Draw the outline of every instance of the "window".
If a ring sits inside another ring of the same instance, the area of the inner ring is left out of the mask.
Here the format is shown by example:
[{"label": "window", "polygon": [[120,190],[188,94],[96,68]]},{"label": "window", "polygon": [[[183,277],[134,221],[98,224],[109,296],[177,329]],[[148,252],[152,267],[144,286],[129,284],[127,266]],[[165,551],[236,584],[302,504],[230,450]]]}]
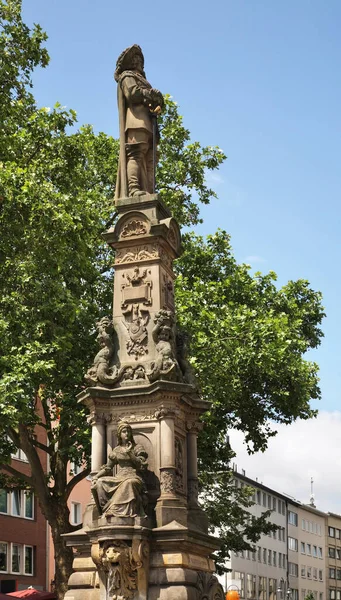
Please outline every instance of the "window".
[{"label": "window", "polygon": [[313,545],[313,557],[317,557],[317,546]]},{"label": "window", "polygon": [[13,543],[0,542],[0,572],[5,573],[32,575],[34,574],[34,548],[31,546],[23,546],[19,544]]},{"label": "window", "polygon": [[272,505],[272,500],[270,495],[268,495],[268,509],[271,509]]},{"label": "window", "polygon": [[21,449],[17,449],[17,450],[15,453],[11,454],[11,456],[13,459],[20,460],[24,462],[28,462],[27,456],[25,454]]},{"label": "window", "polygon": [[318,576],[317,569],[318,568],[313,568],[313,579],[316,580],[317,580],[317,574]]},{"label": "window", "polygon": [[310,579],[311,579],[312,573],[312,569],[311,567],[307,567],[307,578]]},{"label": "window", "polygon": [[341,598],[341,590],[336,590],[336,600],[340,600]]},{"label": "window", "polygon": [[272,552],[270,548],[268,551],[267,562],[267,564],[270,565],[272,564]]},{"label": "window", "polygon": [[276,600],[277,584],[277,583],[276,579],[270,578],[269,579],[269,600]]},{"label": "window", "polygon": [[335,588],[330,588],[329,592],[329,596],[330,600],[334,600],[336,599],[335,592]]},{"label": "window", "polygon": [[305,519],[302,519],[302,530],[304,530],[305,532],[306,528],[306,523]]},{"label": "window", "polygon": [[282,541],[285,541],[285,530],[286,529],[282,528]]},{"label": "window", "polygon": [[31,491],[15,489],[10,492],[6,492],[5,490],[0,490],[0,513],[7,514],[13,516],[29,519],[34,519],[34,495]]},{"label": "window", "polygon": [[298,549],[298,540],[295,538],[291,538],[293,537],[288,536],[288,546],[289,550],[296,551],[297,553]]},{"label": "window", "polygon": [[323,570],[319,570],[319,581],[323,581]]},{"label": "window", "polygon": [[20,573],[21,571],[21,548],[22,547],[17,544],[12,544],[12,573]]},{"label": "window", "polygon": [[259,545],[257,548],[257,558],[258,562],[261,562],[261,548]]},{"label": "window", "polygon": [[336,572],[336,578],[337,580],[341,580],[341,569],[337,569]]},{"label": "window", "polygon": [[273,551],[273,566],[277,566],[277,552],[275,551]]},{"label": "window", "polygon": [[261,504],[261,493],[258,489],[257,492],[257,504]]},{"label": "window", "polygon": [[273,498],[272,501],[273,505],[272,506],[272,510],[275,511],[276,511],[276,498]]},{"label": "window", "polygon": [[263,493],[263,506],[266,507],[266,495],[267,494]]},{"label": "window", "polygon": [[339,560],[341,560],[341,549],[339,548],[337,548],[336,551],[336,558]]},{"label": "window", "polygon": [[301,568],[301,577],[305,578],[306,576],[306,566],[302,565]]},{"label": "window", "polygon": [[314,531],[313,522],[309,522],[309,529],[310,533],[313,533]]},{"label": "window", "polygon": [[272,533],[274,539],[278,538],[277,537],[277,532],[275,529]]},{"label": "window", "polygon": [[319,595],[319,600],[323,600],[323,592],[320,592]]},{"label": "window", "polygon": [[251,574],[247,574],[246,576],[247,592],[247,597],[248,599],[255,598],[256,594],[256,576]]},{"label": "window", "polygon": [[[72,475],[76,475],[81,471],[81,467],[74,462],[72,462],[74,461],[70,462],[70,471],[74,474]],[[238,485],[237,479],[236,481],[236,485]]]},{"label": "window", "polygon": [[301,600],[305,600],[306,595],[306,591],[305,589],[301,589]]},{"label": "window", "polygon": [[292,525],[297,526],[298,522],[298,517],[297,513],[294,512],[289,510],[288,513],[288,523]]},{"label": "window", "polygon": [[0,543],[0,572],[7,572],[8,568],[8,547],[7,543],[1,542]]},{"label": "window", "polygon": [[258,596],[259,600],[266,600],[266,578],[261,576],[259,576],[258,581]]},{"label": "window", "polygon": [[311,544],[308,544],[307,542],[306,547],[306,551],[307,555],[311,555]]},{"label": "window", "polygon": [[323,554],[322,547],[318,547],[318,558],[321,558],[322,559]]},{"label": "window", "polygon": [[335,560],[336,551],[335,553],[335,548],[333,547],[329,547],[328,550],[328,554],[329,558],[334,558]]},{"label": "window", "polygon": [[336,539],[340,539],[340,531],[339,529],[335,529],[335,537]]},{"label": "window", "polygon": [[290,562],[289,561],[288,566],[289,575],[297,577],[298,575],[298,564]]},{"label": "window", "polygon": [[16,516],[20,516],[21,514],[21,490],[16,490],[11,491],[12,507],[12,515]]},{"label": "window", "polygon": [[7,514],[8,512],[8,493],[6,490],[2,489],[0,489],[0,513],[4,513]]},{"label": "window", "polygon": [[287,568],[286,567],[286,556],[287,555],[283,554],[283,569]]},{"label": "window", "polygon": [[263,563],[266,564],[266,550],[264,547],[263,552]]},{"label": "window", "polygon": [[304,554],[305,554],[305,543],[303,542],[301,542],[301,553]]},{"label": "window", "polygon": [[246,559],[248,559],[249,561],[250,557],[250,551],[248,550],[246,550]]},{"label": "window", "polygon": [[24,510],[25,518],[29,519],[33,519],[33,493],[28,491],[24,491],[24,496],[25,502],[24,500],[25,508]]},{"label": "window", "polygon": [[279,552],[278,555],[278,567],[281,568],[282,568],[282,553]]},{"label": "window", "polygon": [[31,546],[25,546],[25,562],[24,569],[25,575],[33,575],[33,547]]},{"label": "window", "polygon": [[238,585],[240,592],[240,596],[241,598],[245,598],[245,594],[244,596],[245,590],[245,577],[244,573],[236,571],[234,573],[234,579],[238,581]]},{"label": "window", "polygon": [[333,537],[334,539],[335,535],[335,529],[332,527],[328,527],[328,533],[329,537]]},{"label": "window", "polygon": [[291,589],[291,599],[294,600],[299,600],[298,597],[298,590],[296,589]]},{"label": "window", "polygon": [[77,525],[81,523],[82,521],[81,507],[81,503],[75,502],[71,502],[71,520],[73,525]]},{"label": "window", "polygon": [[335,579],[336,575],[336,569],[334,568],[329,568],[329,578],[331,579]]}]

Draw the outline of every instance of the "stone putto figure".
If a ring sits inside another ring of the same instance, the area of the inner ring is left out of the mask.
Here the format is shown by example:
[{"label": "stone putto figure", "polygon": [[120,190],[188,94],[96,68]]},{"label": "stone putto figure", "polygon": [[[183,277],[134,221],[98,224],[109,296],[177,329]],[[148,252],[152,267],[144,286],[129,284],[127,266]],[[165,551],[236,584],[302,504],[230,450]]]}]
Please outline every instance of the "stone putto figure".
[{"label": "stone putto figure", "polygon": [[118,100],[120,135],[120,150],[115,199],[123,198],[128,196],[137,196],[149,193],[154,193],[154,183],[156,160],[156,147],[158,140],[158,134],[156,118],[163,108],[163,97],[160,91],[153,88],[146,78],[144,70],[144,57],[140,46],[133,45],[122,52],[117,61],[114,78],[118,84]]},{"label": "stone putto figure", "polygon": [[[148,501],[146,488],[141,474],[146,470],[148,465],[147,461],[148,455],[143,446],[135,444],[131,426],[124,422],[120,422],[117,431],[118,445],[110,452],[107,464],[102,467],[92,481],[92,492],[97,505],[101,512],[107,516],[128,517],[144,516]],[[117,475],[112,475],[115,465],[120,466]]]}]

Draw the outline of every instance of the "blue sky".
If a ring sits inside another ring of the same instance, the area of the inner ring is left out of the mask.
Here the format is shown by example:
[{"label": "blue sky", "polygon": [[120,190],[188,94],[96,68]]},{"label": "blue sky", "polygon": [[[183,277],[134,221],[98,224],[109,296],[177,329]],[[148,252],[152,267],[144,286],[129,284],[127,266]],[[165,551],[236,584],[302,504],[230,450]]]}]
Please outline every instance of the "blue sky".
[{"label": "blue sky", "polygon": [[77,111],[80,123],[92,123],[95,129],[117,136],[116,92],[113,75],[116,60],[123,48],[138,42],[143,48],[148,79],[164,93],[170,93],[180,106],[180,111],[195,141],[222,147],[229,158],[211,182],[220,198],[201,211],[205,222],[199,229],[201,233],[212,233],[219,227],[229,231],[237,260],[249,262],[255,270],[277,272],[279,285],[290,279],[307,278],[314,289],[322,291],[327,315],[323,325],[325,336],[321,347],[311,355],[320,364],[323,399],[319,407],[326,411],[338,410],[341,384],[340,351],[341,328],[339,314],[341,286],[338,268],[341,257],[339,235],[341,216],[340,200],[341,180],[341,88],[340,75],[341,41],[340,35],[341,7],[339,0],[277,0],[212,0],[208,2],[175,0],[166,3],[118,2],[114,0],[23,0],[24,18],[28,24],[39,22],[49,35],[47,45],[51,58],[49,68],[36,72],[34,79],[36,97],[40,105],[51,106],[57,101]]}]

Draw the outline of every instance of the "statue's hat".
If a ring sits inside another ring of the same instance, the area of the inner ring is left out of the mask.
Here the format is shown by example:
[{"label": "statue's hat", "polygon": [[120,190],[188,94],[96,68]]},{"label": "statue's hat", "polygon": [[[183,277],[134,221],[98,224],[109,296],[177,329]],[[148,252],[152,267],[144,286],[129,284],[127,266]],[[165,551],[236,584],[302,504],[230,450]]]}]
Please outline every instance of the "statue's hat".
[{"label": "statue's hat", "polygon": [[142,50],[140,46],[136,44],[134,44],[123,51],[120,55],[117,60],[115,73],[114,74],[114,78],[117,83],[120,74],[126,70],[130,70],[132,66],[132,61],[135,56],[138,55],[141,57],[142,63],[142,68],[144,65],[144,58]]}]

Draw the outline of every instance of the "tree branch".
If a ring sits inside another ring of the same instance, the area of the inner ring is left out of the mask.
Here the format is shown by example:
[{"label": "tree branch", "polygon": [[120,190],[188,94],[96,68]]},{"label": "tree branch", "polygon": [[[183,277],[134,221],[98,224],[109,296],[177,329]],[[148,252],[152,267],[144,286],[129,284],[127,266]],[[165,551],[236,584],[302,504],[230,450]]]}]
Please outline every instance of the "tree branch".
[{"label": "tree branch", "polygon": [[44,444],[33,438],[32,440],[32,444],[50,455],[54,454],[53,453],[53,448]]},{"label": "tree branch", "polygon": [[33,487],[33,481],[31,477],[20,472],[11,466],[6,464],[0,463],[0,468],[3,470],[8,471],[12,476],[22,480],[23,481]]},{"label": "tree branch", "polygon": [[66,497],[68,498],[75,486],[87,476],[90,474],[91,470],[92,469],[88,468],[79,473],[71,479],[68,483],[66,487]]}]

